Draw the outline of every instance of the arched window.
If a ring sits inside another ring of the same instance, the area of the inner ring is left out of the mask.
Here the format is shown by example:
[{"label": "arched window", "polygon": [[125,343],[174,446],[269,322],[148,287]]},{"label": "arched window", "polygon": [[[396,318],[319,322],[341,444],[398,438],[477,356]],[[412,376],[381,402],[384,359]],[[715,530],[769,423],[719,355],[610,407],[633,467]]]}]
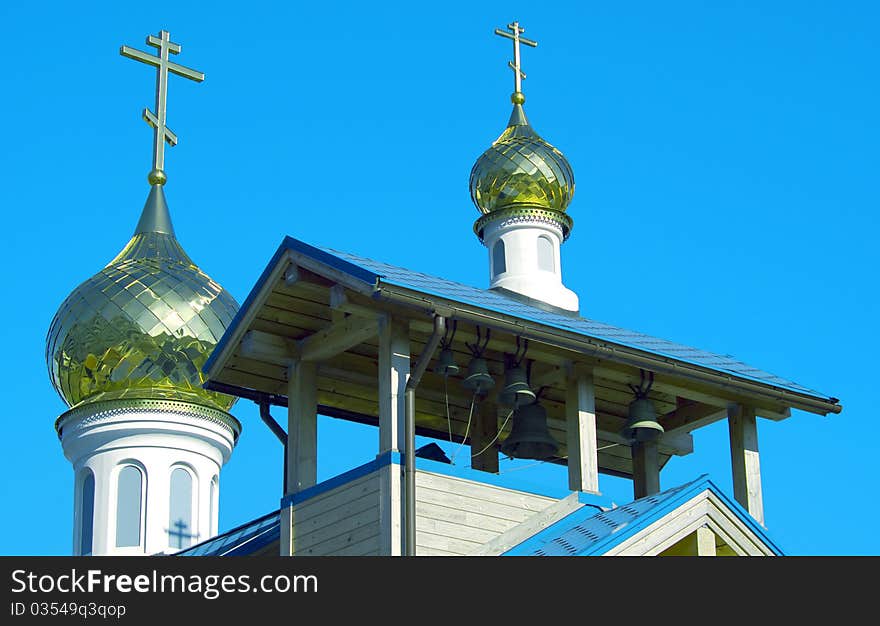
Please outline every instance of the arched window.
[{"label": "arched window", "polygon": [[80,547],[80,555],[88,555],[92,553],[93,545],[94,508],[95,492],[95,480],[94,475],[91,470],[87,469],[82,483],[80,517],[81,522]]},{"label": "arched window", "polygon": [[172,470],[170,482],[170,498],[168,532],[170,547],[180,549],[192,546],[192,540],[196,535],[193,526],[193,479],[191,473],[185,469],[179,467]]},{"label": "arched window", "polygon": [[554,252],[554,248],[553,244],[549,238],[543,235],[538,237],[537,243],[538,261],[538,266],[540,270],[555,272]]},{"label": "arched window", "polygon": [[141,542],[142,494],[143,478],[140,469],[131,465],[126,465],[119,471],[117,488],[116,523],[116,547],[123,547],[139,546]]},{"label": "arched window", "polygon": [[217,507],[218,485],[218,478],[216,475],[212,477],[210,484],[209,503],[210,510],[209,515],[209,531],[211,536],[215,536],[218,531],[217,525],[218,511]]},{"label": "arched window", "polygon": [[492,253],[493,275],[496,276],[506,271],[505,248],[504,241],[500,239],[496,241],[493,247]]}]

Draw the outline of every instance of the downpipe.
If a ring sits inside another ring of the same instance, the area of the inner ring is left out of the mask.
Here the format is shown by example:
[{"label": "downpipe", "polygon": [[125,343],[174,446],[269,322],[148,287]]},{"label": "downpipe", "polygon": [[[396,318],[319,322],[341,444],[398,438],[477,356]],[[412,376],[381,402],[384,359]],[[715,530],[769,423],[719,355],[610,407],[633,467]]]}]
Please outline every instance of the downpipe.
[{"label": "downpipe", "polygon": [[415,450],[415,391],[431,359],[445,332],[446,326],[446,317],[435,314],[433,320],[433,331],[415,367],[412,371],[405,387],[405,445],[404,490],[405,556],[415,556],[416,552],[415,543],[416,539]]},{"label": "downpipe", "polygon": [[270,410],[270,403],[268,398],[261,398],[258,402],[260,416],[263,421],[282,444],[284,449],[283,454],[283,495],[287,495],[287,485],[288,481],[287,476],[288,454],[287,456],[288,442],[287,434],[277,421],[272,416]]}]

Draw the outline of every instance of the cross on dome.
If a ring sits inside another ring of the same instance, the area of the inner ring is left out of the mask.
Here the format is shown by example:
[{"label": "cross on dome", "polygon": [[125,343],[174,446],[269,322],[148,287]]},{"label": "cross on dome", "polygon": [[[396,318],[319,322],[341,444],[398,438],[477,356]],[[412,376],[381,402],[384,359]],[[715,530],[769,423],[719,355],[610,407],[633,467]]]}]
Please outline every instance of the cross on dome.
[{"label": "cross on dome", "polygon": [[514,60],[508,62],[508,66],[514,71],[515,85],[515,91],[512,98],[516,104],[518,99],[520,104],[525,101],[522,92],[521,81],[526,78],[526,74],[521,70],[520,43],[533,47],[537,47],[538,42],[519,36],[525,31],[516,20],[507,26],[508,32],[499,29],[495,29],[494,34],[513,40],[513,46]]},{"label": "cross on dome", "polygon": [[149,183],[154,184],[164,184],[166,177],[164,173],[164,150],[166,141],[170,146],[176,145],[178,140],[176,135],[166,124],[167,79],[169,72],[197,82],[202,82],[205,78],[204,74],[168,60],[170,54],[180,54],[181,46],[171,41],[169,31],[161,30],[158,36],[149,35],[145,43],[158,49],[158,54],[154,56],[123,45],[119,53],[128,58],[157,67],[156,100],[155,113],[146,108],[143,112],[143,118],[154,130],[153,168],[149,176]]}]

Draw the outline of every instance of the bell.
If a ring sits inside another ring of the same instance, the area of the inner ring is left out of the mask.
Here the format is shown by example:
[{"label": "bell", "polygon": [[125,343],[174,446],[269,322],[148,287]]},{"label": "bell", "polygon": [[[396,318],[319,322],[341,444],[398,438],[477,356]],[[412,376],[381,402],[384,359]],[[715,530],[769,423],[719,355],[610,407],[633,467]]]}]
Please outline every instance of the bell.
[{"label": "bell", "polygon": [[516,409],[512,417],[513,423],[511,433],[501,445],[501,452],[509,457],[531,459],[548,459],[556,454],[559,446],[548,430],[546,414],[546,409],[536,402]]},{"label": "bell", "polygon": [[531,389],[528,384],[526,372],[522,367],[517,366],[506,370],[505,378],[505,384],[498,396],[498,401],[503,404],[516,407],[535,402],[536,395]]},{"label": "bell", "polygon": [[453,351],[447,347],[442,349],[439,355],[435,371],[442,376],[448,376],[457,374],[460,370],[459,366],[455,363]]},{"label": "bell", "polygon": [[494,387],[494,380],[490,374],[488,369],[488,365],[485,359],[481,357],[473,357],[469,363],[467,376],[462,383],[464,387],[471,389],[476,393],[480,394]]},{"label": "bell", "polygon": [[628,419],[621,433],[625,438],[642,442],[654,440],[664,432],[663,426],[657,422],[656,412],[653,404],[647,397],[639,396],[629,404]]}]

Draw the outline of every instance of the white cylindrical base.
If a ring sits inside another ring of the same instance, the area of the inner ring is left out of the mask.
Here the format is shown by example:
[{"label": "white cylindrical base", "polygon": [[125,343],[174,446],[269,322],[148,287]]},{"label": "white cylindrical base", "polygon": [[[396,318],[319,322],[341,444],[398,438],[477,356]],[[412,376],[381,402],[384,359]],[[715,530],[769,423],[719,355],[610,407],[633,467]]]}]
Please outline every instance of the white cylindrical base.
[{"label": "white cylindrical base", "polygon": [[563,230],[556,224],[549,221],[519,217],[488,222],[483,229],[483,241],[489,250],[490,268],[490,288],[502,288],[568,311],[576,312],[579,308],[578,296],[562,284],[560,247],[563,240]]},{"label": "white cylindrical base", "polygon": [[[240,429],[238,421],[222,411],[182,402],[159,400],[134,400],[97,403],[73,409],[59,418],[57,425],[65,456],[73,464],[75,479],[73,555],[138,555],[169,554],[217,535],[220,469],[230,456]],[[128,467],[136,468],[140,478],[139,505],[130,481],[137,473],[128,470],[128,483],[119,476]],[[178,475],[174,498],[177,505],[172,505],[172,473],[179,468],[189,476]],[[83,489],[90,473],[94,477],[93,504],[89,506],[90,489]],[[189,519],[171,519],[172,506],[189,514]],[[124,529],[125,537],[117,536],[118,523]],[[92,513],[90,534],[87,516],[90,509]]]}]

